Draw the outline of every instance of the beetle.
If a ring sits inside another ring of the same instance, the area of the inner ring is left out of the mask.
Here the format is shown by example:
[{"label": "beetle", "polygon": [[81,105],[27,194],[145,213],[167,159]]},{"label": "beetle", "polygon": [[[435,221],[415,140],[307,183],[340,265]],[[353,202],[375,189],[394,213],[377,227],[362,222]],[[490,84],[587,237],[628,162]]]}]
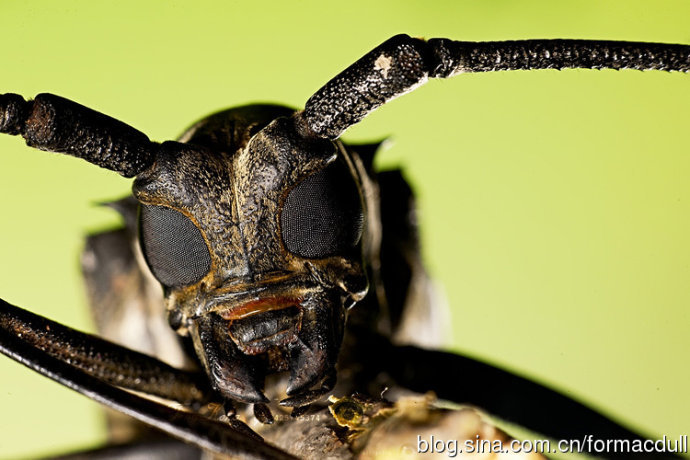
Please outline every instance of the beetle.
[{"label": "beetle", "polygon": [[[272,417],[266,404],[275,399],[299,411],[331,392],[336,384],[336,363],[348,372],[344,391],[367,389],[372,377],[384,372],[393,384],[419,391],[433,390],[447,400],[466,397],[438,372],[449,367],[474,370],[484,382],[502,379],[514,399],[538,392],[547,413],[562,411],[562,417],[600,425],[604,436],[633,436],[629,432],[568,399],[499,370],[460,357],[395,345],[391,339],[402,322],[407,293],[417,261],[413,254],[416,242],[407,206],[386,215],[395,204],[386,194],[402,197],[410,195],[400,178],[376,176],[371,167],[376,145],[348,146],[338,140],[342,133],[384,103],[423,84],[429,78],[447,78],[462,72],[550,68],[627,68],[689,71],[689,46],[569,40],[544,40],[472,43],[442,39],[420,40],[400,34],[381,44],[322,87],[299,112],[281,106],[246,106],[215,114],[194,125],[178,140],[157,144],[130,126],[58,96],[43,93],[30,102],[12,93],[0,97],[0,132],[23,136],[31,147],[74,155],[128,177],[136,176],[133,191],[139,211],[137,220],[127,202],[114,204],[130,222],[129,233],[139,230],[143,260],[162,287],[167,321],[194,353],[190,355],[202,372],[183,372],[155,359],[69,329],[4,303],[1,319],[3,352],[42,373],[182,439],[219,453],[267,456],[282,455],[251,435],[241,423],[232,420],[228,427],[134,396],[123,388],[195,407],[211,398],[253,405],[255,417],[269,423]],[[526,410],[494,406],[478,387],[463,388],[491,411],[553,436],[573,435],[573,427],[547,428],[537,420],[525,415]],[[285,378],[265,386],[265,379],[275,374]]]}]

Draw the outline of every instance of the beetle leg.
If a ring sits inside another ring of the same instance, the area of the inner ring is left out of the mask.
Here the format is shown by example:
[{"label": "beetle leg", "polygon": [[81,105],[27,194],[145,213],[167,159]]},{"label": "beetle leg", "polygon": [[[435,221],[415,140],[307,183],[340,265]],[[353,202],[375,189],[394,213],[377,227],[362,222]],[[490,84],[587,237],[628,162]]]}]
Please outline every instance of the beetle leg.
[{"label": "beetle leg", "polygon": [[34,100],[25,101],[19,94],[0,94],[0,133],[20,135],[26,140],[27,145],[38,149],[67,154],[82,158],[94,164],[117,172],[126,177],[134,176],[151,165],[158,150],[158,144],[151,142],[145,134],[122,122],[69,100],[52,94],[38,94]]},{"label": "beetle leg", "polygon": [[463,42],[437,38],[426,41],[401,34],[387,40],[343,71],[310,97],[305,106],[304,116],[307,126],[317,137],[336,139],[349,127],[359,122],[372,111],[389,101],[415,89],[431,78],[447,78],[460,73],[509,70],[584,68],[596,68],[680,71],[690,71],[690,46],[618,41],[572,40],[534,40],[491,42]]},{"label": "beetle leg", "polygon": [[0,332],[9,336],[19,338],[25,347],[33,347],[92,376],[116,386],[146,393],[187,404],[207,400],[209,391],[201,374],[184,371],[172,367],[152,357],[134,351],[92,335],[80,332],[48,319],[14,306],[0,299]]},{"label": "beetle leg", "polygon": [[12,308],[7,309],[8,304],[2,302],[2,327],[0,327],[0,352],[36,371],[100,403],[133,417],[170,435],[210,451],[224,455],[261,459],[293,459],[294,457],[264,442],[256,435],[249,435],[247,430],[239,430],[234,426],[208,419],[197,414],[175,409],[126,391],[93,376],[78,367],[65,361],[63,356],[52,354],[52,350],[27,338],[24,332],[15,329],[15,324],[23,324],[23,319],[15,320]]},{"label": "beetle leg", "polygon": [[[439,398],[461,403],[468,401],[493,415],[554,439],[578,439],[591,435],[599,439],[619,439],[638,440],[644,438],[589,407],[545,386],[507,371],[462,355],[424,349],[413,346],[394,346],[382,336],[367,349],[376,350],[379,369],[389,374],[397,384],[414,391],[422,392],[433,391]],[[630,453],[621,455],[626,458]]]}]

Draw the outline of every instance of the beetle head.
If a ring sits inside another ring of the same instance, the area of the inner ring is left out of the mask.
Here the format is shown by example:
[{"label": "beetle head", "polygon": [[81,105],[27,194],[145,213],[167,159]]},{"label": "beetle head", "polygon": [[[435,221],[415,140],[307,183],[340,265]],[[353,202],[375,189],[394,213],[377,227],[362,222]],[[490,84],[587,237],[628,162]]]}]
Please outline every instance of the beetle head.
[{"label": "beetle head", "polygon": [[335,372],[334,368],[343,334],[347,307],[366,295],[367,283],[362,264],[362,235],[366,222],[358,175],[341,143],[309,137],[302,132],[299,113],[289,117],[278,117],[260,129],[247,121],[247,129],[235,129],[234,137],[242,139],[227,143],[226,147],[165,142],[152,166],[137,176],[133,189],[140,204],[140,230],[143,253],[155,277],[164,285],[170,323],[180,334],[190,334],[197,353],[214,386],[226,397],[249,402],[266,401],[262,391],[265,373],[289,370],[288,396],[303,394]]}]

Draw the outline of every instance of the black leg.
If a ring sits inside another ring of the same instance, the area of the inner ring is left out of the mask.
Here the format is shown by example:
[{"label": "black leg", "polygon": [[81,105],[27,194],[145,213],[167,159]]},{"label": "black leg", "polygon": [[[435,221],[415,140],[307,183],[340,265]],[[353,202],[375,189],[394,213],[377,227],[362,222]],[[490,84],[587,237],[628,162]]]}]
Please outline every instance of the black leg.
[{"label": "black leg", "polygon": [[158,144],[151,142],[146,135],[126,124],[115,119],[64,98],[50,94],[40,94],[33,100],[25,101],[21,96],[9,93],[0,95],[0,133],[7,133],[24,137],[28,145],[38,149],[67,154],[82,158],[101,167],[115,171],[126,177],[133,177],[151,165],[158,149]]},{"label": "black leg", "polygon": [[[62,362],[67,363],[94,377],[113,385],[154,395],[185,404],[204,401],[209,398],[210,392],[203,375],[184,371],[174,368],[156,359],[91,335],[80,332],[17,307],[11,305],[0,299],[0,331],[3,337],[13,337],[21,342],[22,347],[12,353],[21,354],[23,350],[34,348]],[[2,340],[0,340],[0,352],[5,353]]]},{"label": "black leg", "polygon": [[[643,440],[644,438],[598,412],[558,392],[532,381],[509,372],[471,358],[446,352],[427,350],[412,346],[393,346],[381,340],[378,344],[382,366],[398,384],[414,391],[424,392],[433,391],[439,398],[474,405],[501,419],[511,422],[552,439],[583,439],[590,435],[597,439],[628,440]],[[645,459],[652,458],[682,458],[674,454],[664,453],[651,453],[617,452],[608,451],[605,458]]]},{"label": "black leg", "polygon": [[211,420],[195,413],[178,410],[128,392],[92,376],[78,368],[52,355],[38,344],[29,343],[25,340],[24,333],[5,325],[13,323],[5,314],[4,325],[0,330],[0,352],[36,371],[98,402],[152,426],[174,437],[215,453],[235,457],[259,459],[293,459],[296,458],[266,443],[246,427],[240,429],[232,425]]},{"label": "black leg", "polygon": [[319,89],[306,103],[304,114],[308,127],[319,137],[334,139],[340,136],[344,130],[360,121],[369,113],[394,98],[413,90],[431,78],[446,78],[460,73],[511,70],[582,68],[594,68],[679,71],[690,72],[690,46],[631,42],[576,40],[537,40],[490,42],[462,42],[445,39],[420,40],[404,35],[397,35],[378,46]]}]

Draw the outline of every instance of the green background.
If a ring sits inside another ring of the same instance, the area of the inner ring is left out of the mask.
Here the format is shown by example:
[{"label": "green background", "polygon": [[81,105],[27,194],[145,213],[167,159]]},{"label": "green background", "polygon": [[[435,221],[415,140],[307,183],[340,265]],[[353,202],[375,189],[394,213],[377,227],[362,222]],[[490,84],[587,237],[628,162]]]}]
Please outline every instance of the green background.
[{"label": "green background", "polygon": [[[690,434],[689,308],[690,250],[690,159],[687,155],[690,76],[681,74],[576,70],[464,75],[445,81],[435,81],[381,109],[345,135],[345,139],[362,141],[391,136],[395,145],[377,158],[381,166],[403,165],[418,194],[426,260],[434,277],[443,286],[452,311],[452,329],[447,346],[553,385],[652,435]],[[174,138],[190,123],[217,109],[253,102],[279,102],[299,107],[327,80],[377,44],[396,33],[467,40],[542,38],[592,38],[690,43],[690,3],[686,1],[426,1],[273,2],[1,1],[0,8],[0,90],[30,97],[43,91],[59,94],[123,120],[158,140]],[[84,233],[116,224],[115,215],[92,204],[126,194],[131,182],[79,160],[31,150],[19,138],[0,137],[0,297],[81,329],[92,330],[79,275],[78,258]],[[0,362],[0,457],[8,458],[96,445],[104,436],[97,405],[1,357]]]}]

